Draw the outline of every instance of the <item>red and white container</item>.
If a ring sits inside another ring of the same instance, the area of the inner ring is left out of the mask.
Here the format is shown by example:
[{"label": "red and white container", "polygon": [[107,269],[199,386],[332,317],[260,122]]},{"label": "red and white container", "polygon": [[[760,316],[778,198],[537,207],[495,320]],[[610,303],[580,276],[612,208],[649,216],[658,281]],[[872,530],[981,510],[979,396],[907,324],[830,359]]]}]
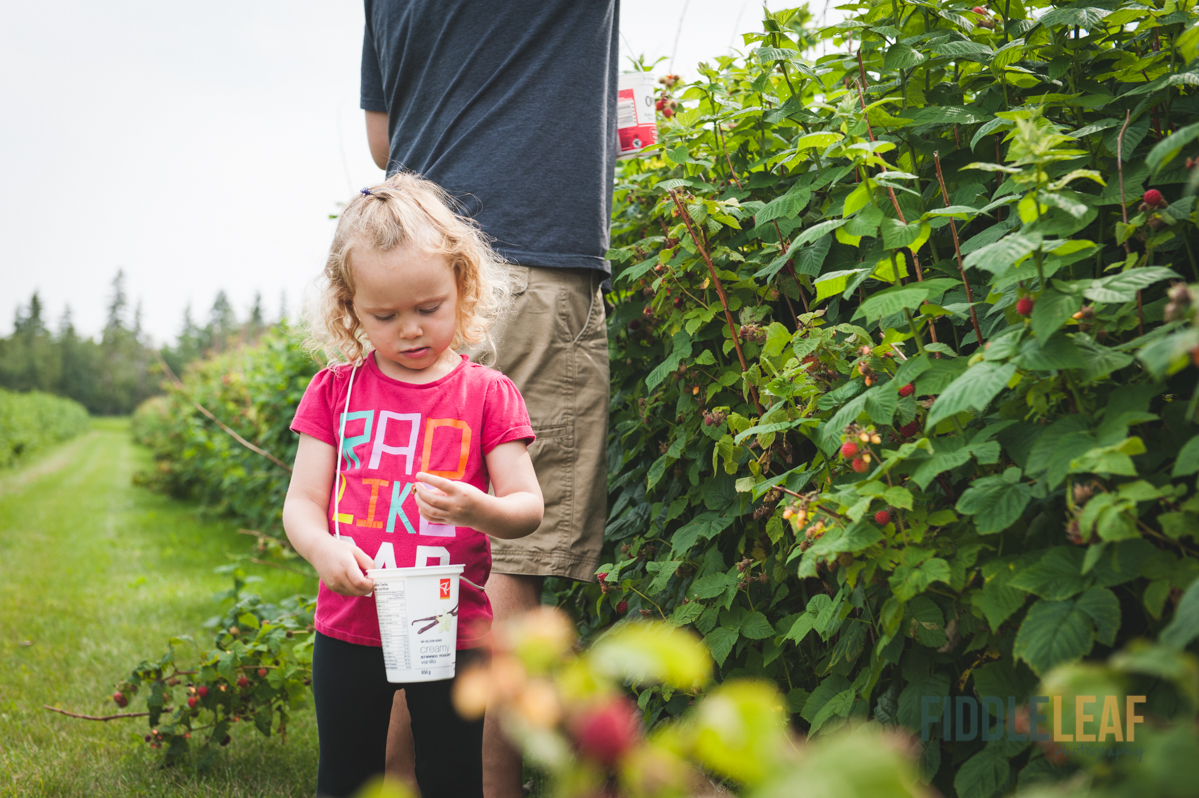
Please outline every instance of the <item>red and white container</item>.
[{"label": "red and white container", "polygon": [[618,87],[617,122],[620,151],[619,158],[636,157],[642,149],[657,142],[656,93],[657,85],[652,75],[645,72],[620,73]]}]

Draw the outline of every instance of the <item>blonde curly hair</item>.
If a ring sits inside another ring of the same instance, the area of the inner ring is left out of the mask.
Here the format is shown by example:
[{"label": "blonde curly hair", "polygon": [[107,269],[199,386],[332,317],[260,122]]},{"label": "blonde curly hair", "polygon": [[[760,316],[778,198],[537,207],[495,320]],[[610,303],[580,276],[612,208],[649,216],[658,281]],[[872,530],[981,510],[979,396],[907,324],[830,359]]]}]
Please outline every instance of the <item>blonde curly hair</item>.
[{"label": "blonde curly hair", "polygon": [[476,223],[454,212],[455,201],[446,191],[420,175],[399,172],[378,185],[363,190],[343,209],[319,285],[319,297],[304,311],[305,347],[317,357],[323,356],[328,363],[359,363],[371,350],[353,306],[355,289],[351,258],[354,248],[369,247],[384,253],[399,247],[413,245],[428,253],[444,255],[453,269],[458,290],[457,329],[450,347],[456,349],[485,346],[494,358],[495,346],[489,332],[496,320],[510,309],[512,294],[512,275]]}]

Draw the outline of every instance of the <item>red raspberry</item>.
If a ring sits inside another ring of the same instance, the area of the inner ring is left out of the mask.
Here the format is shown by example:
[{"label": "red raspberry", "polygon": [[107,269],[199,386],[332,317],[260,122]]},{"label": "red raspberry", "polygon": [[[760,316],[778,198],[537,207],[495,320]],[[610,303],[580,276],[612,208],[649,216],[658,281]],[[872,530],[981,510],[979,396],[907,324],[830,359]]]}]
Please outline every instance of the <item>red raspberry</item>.
[{"label": "red raspberry", "polygon": [[889,523],[891,519],[890,513],[885,509],[876,512],[874,519],[880,525],[885,525]]},{"label": "red raspberry", "polygon": [[608,572],[601,572],[597,574],[597,578],[599,582],[604,582],[608,576]]},{"label": "red raspberry", "polygon": [[238,687],[243,688],[247,687],[249,684],[249,680],[244,675],[238,679],[237,683]]},{"label": "red raspberry", "polygon": [[910,383],[899,388],[898,392],[901,397],[906,397],[911,396],[914,392],[914,385]]},{"label": "red raspberry", "polygon": [[622,600],[616,605],[616,610],[618,614],[624,614],[628,608],[628,604],[626,600]]},{"label": "red raspberry", "polygon": [[194,709],[200,701],[194,696],[187,699],[187,703],[189,707]]},{"label": "red raspberry", "polygon": [[1034,302],[1031,297],[1025,296],[1019,299],[1016,304],[1016,309],[1019,315],[1027,317],[1033,312]]},{"label": "red raspberry", "polygon": [[113,694],[113,700],[119,707],[123,708],[127,706],[128,700],[126,696],[122,692],[118,691]]},{"label": "red raspberry", "polygon": [[206,697],[210,689],[206,686],[201,686],[196,690],[200,698]]},{"label": "red raspberry", "polygon": [[659,98],[655,104],[656,110],[661,111],[665,108],[665,104],[666,102],[664,98]]},{"label": "red raspberry", "polygon": [[840,449],[841,456],[848,459],[853,458],[858,454],[859,449],[856,443],[848,440]]},{"label": "red raspberry", "polygon": [[613,768],[624,755],[636,745],[640,729],[639,717],[635,707],[627,698],[617,697],[581,713],[573,726],[574,736],[581,754],[607,768]]},{"label": "red raspberry", "polygon": [[898,428],[898,432],[904,437],[908,438],[913,437],[920,431],[919,421],[914,420],[913,421]]},{"label": "red raspberry", "polygon": [[975,6],[972,10],[974,14],[981,15],[987,15],[987,10],[980,6]]},{"label": "red raspberry", "polygon": [[1161,192],[1156,189],[1150,189],[1144,192],[1143,201],[1152,208],[1158,208],[1165,207],[1167,204]]},{"label": "red raspberry", "polygon": [[668,119],[673,116],[673,111],[669,108],[665,108],[662,112],[663,116]]},{"label": "red raspberry", "polygon": [[257,673],[260,678],[265,678],[268,674],[268,669],[264,667],[258,669]]},{"label": "red raspberry", "polygon": [[862,457],[857,457],[852,460],[851,465],[854,471],[859,473],[863,473],[869,469],[868,463]]}]

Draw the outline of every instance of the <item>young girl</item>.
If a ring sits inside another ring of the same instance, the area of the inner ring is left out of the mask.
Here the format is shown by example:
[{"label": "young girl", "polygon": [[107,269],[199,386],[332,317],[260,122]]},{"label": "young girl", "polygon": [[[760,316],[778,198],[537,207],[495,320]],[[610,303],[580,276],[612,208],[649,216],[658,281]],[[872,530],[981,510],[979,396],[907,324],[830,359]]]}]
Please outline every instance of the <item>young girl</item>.
[{"label": "young girl", "polygon": [[415,742],[416,774],[423,798],[482,795],[482,719],[468,723],[457,715],[450,701],[452,680],[395,685],[386,680],[372,581],[363,569],[463,563],[458,620],[458,667],[475,657],[490,627],[491,607],[483,590],[491,565],[488,535],[511,540],[533,532],[543,517],[542,495],[526,447],[534,437],[522,397],[508,378],[457,353],[458,348],[486,343],[488,327],[507,295],[502,269],[479,230],[453,213],[443,191],[417,176],[397,175],[357,196],[342,213],[325,269],[326,282],[319,310],[309,320],[311,347],[324,350],[335,363],[314,376],[290,426],[301,438],[282,517],[289,540],[320,574],[313,659],[313,683],[320,748],[317,795],[347,796],[384,768],[387,732],[395,690],[405,691]]}]

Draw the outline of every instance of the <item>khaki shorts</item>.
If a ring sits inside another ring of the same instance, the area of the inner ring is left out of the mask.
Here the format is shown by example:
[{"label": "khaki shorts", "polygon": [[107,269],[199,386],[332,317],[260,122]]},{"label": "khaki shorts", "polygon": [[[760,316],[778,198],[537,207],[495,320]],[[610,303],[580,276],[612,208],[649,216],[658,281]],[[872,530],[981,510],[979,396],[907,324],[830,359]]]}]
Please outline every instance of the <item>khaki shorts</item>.
[{"label": "khaki shorts", "polygon": [[599,285],[606,275],[597,270],[513,266],[517,293],[513,312],[492,332],[496,345],[496,366],[514,382],[524,397],[537,438],[529,450],[546,503],[542,525],[530,536],[510,541],[491,539],[494,573],[562,577],[594,582],[604,535],[607,498],[607,431],[609,388],[609,359],[604,307]]}]

